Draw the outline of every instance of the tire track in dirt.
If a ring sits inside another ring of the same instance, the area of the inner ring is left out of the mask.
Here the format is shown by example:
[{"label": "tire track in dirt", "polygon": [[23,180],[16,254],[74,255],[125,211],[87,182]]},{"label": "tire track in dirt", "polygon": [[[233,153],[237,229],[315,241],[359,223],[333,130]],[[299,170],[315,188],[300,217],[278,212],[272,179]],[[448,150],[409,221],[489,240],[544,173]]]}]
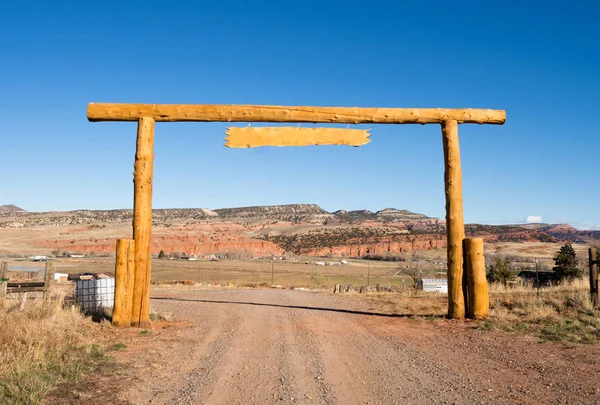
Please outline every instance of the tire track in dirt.
[{"label": "tire track in dirt", "polygon": [[[331,387],[323,381],[323,365],[313,331],[307,328],[306,311],[290,307],[286,312],[280,311],[284,334],[281,336],[285,339],[282,366],[288,370],[286,374],[293,376],[291,380],[291,393],[286,397],[292,402],[300,404],[329,403],[334,399]],[[282,301],[281,305],[288,306],[295,306],[287,294]]]},{"label": "tire track in dirt", "polygon": [[216,311],[204,311],[198,313],[196,304],[190,301],[187,305],[189,312],[195,313],[197,318],[193,320],[209,327],[210,331],[203,340],[194,338],[188,343],[193,347],[194,355],[187,361],[182,369],[175,372],[172,380],[176,381],[176,387],[167,390],[160,396],[154,399],[152,403],[175,405],[202,403],[204,391],[217,379],[216,371],[223,358],[230,348],[236,332],[241,321],[240,317],[233,311],[227,308],[222,308]]},{"label": "tire track in dirt", "polygon": [[[299,330],[297,321],[300,310],[283,311],[279,308],[260,305],[253,306],[244,303],[232,304],[239,312],[242,319],[230,352],[222,358],[223,364],[215,373],[219,376],[206,396],[205,403],[216,404],[260,404],[277,402],[288,403],[312,403],[322,397],[327,396],[315,381],[315,377],[319,372],[318,360],[314,358],[315,345],[306,334]],[[264,289],[259,296],[246,297],[243,292],[239,298],[246,298],[253,303],[259,304],[273,299],[268,296],[273,292]],[[285,295],[278,298],[278,305],[287,306],[290,300]]]},{"label": "tire track in dirt", "polygon": [[[434,403],[439,401],[440,391],[444,391],[444,397],[455,403],[479,403],[481,398],[470,392],[458,393],[457,387],[466,387],[466,381],[462,377],[447,373],[446,369],[430,362],[418,351],[388,340],[375,334],[360,322],[366,316],[332,311],[318,311],[318,317],[311,310],[312,314],[305,314],[305,321],[319,349],[318,357],[324,365],[323,383],[333,387],[327,402],[344,404],[349,403]],[[306,297],[298,297],[302,302],[306,302]],[[322,301],[326,296],[317,298]],[[380,317],[372,316],[375,320]],[[435,390],[430,389],[435,386]]]},{"label": "tire track in dirt", "polygon": [[[253,404],[268,403],[272,402],[277,394],[277,385],[281,378],[280,372],[281,340],[281,329],[277,321],[277,316],[271,308],[263,307],[257,307],[250,311],[246,311],[243,305],[233,303],[228,305],[234,308],[241,320],[235,332],[235,336],[227,353],[223,356],[222,361],[215,371],[216,378],[211,386],[207,388],[203,403],[216,404],[239,404],[246,403]],[[211,304],[220,308],[224,304]]]}]

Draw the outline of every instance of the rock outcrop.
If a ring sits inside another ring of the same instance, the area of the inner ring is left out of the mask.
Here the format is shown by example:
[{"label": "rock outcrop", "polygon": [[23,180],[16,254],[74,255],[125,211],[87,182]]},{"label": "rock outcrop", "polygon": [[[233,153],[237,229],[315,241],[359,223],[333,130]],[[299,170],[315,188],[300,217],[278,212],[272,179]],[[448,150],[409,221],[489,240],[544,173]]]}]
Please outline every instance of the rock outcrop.
[{"label": "rock outcrop", "polygon": [[[157,209],[153,210],[153,231],[152,252],[184,253],[197,255],[236,252],[248,256],[263,256],[290,253],[309,255],[328,255],[352,257],[445,248],[445,221],[409,211],[388,208],[375,212],[364,210],[327,212],[315,204],[289,204],[289,205],[230,208],[211,210],[201,208]],[[0,237],[6,242],[1,253],[12,253],[7,247],[12,237],[21,251],[42,248],[52,251],[114,253],[116,239],[131,237],[132,210],[80,210],[64,212],[27,212],[15,206],[2,206],[0,213]],[[466,235],[481,237],[488,242],[504,241],[521,242],[592,242],[600,240],[600,231],[579,231],[565,224],[493,225],[470,224],[466,226]]]}]

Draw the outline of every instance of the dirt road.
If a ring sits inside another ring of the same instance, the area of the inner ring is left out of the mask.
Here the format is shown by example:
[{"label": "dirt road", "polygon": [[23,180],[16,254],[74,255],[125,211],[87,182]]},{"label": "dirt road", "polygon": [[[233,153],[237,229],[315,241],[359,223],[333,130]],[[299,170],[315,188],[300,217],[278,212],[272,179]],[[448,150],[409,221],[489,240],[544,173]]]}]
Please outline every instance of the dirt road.
[{"label": "dirt road", "polygon": [[160,312],[171,312],[180,320],[189,321],[187,325],[154,330],[144,337],[136,336],[127,341],[126,331],[120,337],[129,347],[119,361],[128,366],[125,374],[135,376],[124,383],[123,378],[113,381],[118,402],[140,404],[267,404],[272,403],[325,404],[471,404],[600,403],[600,387],[596,377],[600,369],[600,351],[597,346],[566,347],[562,344],[544,343],[525,335],[477,330],[470,324],[423,317],[419,319],[379,314],[360,300],[323,293],[299,291],[259,289],[226,289],[202,291],[172,289],[155,291],[152,306]]}]

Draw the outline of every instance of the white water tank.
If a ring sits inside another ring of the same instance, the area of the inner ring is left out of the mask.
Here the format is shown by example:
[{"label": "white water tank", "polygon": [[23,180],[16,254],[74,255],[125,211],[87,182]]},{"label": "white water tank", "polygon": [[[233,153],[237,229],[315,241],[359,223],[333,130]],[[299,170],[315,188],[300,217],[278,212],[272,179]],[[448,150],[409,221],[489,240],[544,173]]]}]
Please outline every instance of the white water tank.
[{"label": "white water tank", "polygon": [[101,311],[106,308],[110,308],[114,307],[114,296],[115,278],[106,278],[104,279],[78,280],[76,283],[76,300],[81,307],[83,312],[90,313]]}]

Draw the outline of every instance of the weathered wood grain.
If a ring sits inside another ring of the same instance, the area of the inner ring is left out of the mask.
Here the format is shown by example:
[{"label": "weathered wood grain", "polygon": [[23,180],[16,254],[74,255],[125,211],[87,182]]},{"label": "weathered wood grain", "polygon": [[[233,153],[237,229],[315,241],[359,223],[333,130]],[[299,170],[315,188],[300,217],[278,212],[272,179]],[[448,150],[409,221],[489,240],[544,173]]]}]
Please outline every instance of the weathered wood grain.
[{"label": "weathered wood grain", "polygon": [[132,104],[110,103],[89,103],[87,116],[90,121],[136,121],[143,117],[153,118],[157,122],[191,121],[214,122],[301,122],[324,123],[346,123],[350,124],[369,123],[392,124],[439,124],[447,120],[454,120],[460,123],[493,124],[503,124],[507,118],[504,110],[478,109],[408,108],[376,108],[340,107],[243,105],[185,104]]},{"label": "weathered wood grain", "polygon": [[229,127],[226,132],[225,145],[230,148],[248,148],[266,146],[274,146],[278,147],[293,146],[334,145],[345,145],[357,147],[369,143],[369,130],[338,128],[312,128],[290,127]]},{"label": "weathered wood grain", "polygon": [[462,319],[465,315],[464,296],[462,287],[463,269],[463,240],[465,236],[463,211],[462,190],[462,176],[458,132],[458,124],[456,120],[449,120],[442,123],[442,132],[445,167],[444,179],[445,183],[446,207],[447,247],[448,269],[448,317],[454,319]]},{"label": "weathered wood grain", "polygon": [[115,326],[129,327],[131,323],[132,307],[132,295],[135,282],[134,264],[135,256],[135,240],[118,239],[116,246],[115,280],[114,303],[112,322]]},{"label": "weathered wood grain", "polygon": [[154,148],[154,132],[155,122],[153,118],[147,117],[139,118],[134,169],[134,204],[133,235],[135,242],[135,271],[132,308],[131,325],[145,328],[149,326],[151,265],[151,255],[150,251],[151,243],[152,209],[152,191]]},{"label": "weathered wood grain", "polygon": [[463,242],[464,259],[468,293],[468,304],[466,311],[468,317],[477,319],[486,317],[489,313],[489,301],[488,286],[486,276],[483,239],[479,238],[466,238]]}]

